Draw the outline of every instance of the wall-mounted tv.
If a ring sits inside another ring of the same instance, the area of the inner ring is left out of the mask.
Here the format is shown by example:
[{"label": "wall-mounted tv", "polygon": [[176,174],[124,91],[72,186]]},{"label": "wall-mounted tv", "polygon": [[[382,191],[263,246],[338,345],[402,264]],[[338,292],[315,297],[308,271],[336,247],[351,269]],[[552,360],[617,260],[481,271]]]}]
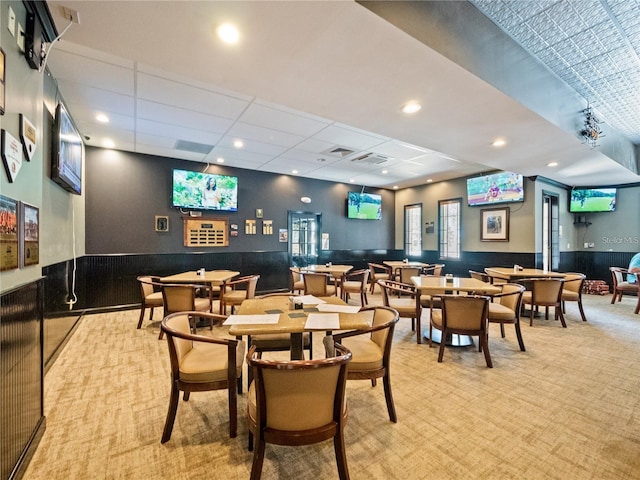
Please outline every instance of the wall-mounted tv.
[{"label": "wall-mounted tv", "polygon": [[223,175],[204,173],[193,171],[174,169],[173,174],[172,203],[174,207],[189,209],[226,211],[238,211],[238,177]]},{"label": "wall-mounted tv", "polygon": [[82,138],[71,117],[62,103],[59,103],[56,109],[54,121],[54,130],[53,135],[51,175],[52,180],[71,193],[80,195],[82,192],[82,170],[84,155],[84,144]]},{"label": "wall-mounted tv", "polygon": [[573,213],[605,212],[614,211],[616,206],[617,188],[575,188],[571,190],[569,200],[569,211]]},{"label": "wall-mounted tv", "polygon": [[347,217],[353,219],[380,220],[382,216],[382,199],[381,195],[377,194],[354,192],[348,192],[347,201]]},{"label": "wall-mounted tv", "polygon": [[467,198],[469,206],[477,206],[482,205],[524,201],[524,180],[522,175],[510,172],[501,172],[467,179]]}]

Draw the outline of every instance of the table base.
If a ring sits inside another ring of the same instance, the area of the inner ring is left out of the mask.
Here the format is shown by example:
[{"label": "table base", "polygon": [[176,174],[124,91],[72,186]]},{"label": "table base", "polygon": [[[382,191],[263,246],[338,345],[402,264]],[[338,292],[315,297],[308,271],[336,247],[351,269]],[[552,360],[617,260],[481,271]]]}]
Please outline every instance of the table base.
[{"label": "table base", "polygon": [[[472,337],[466,335],[454,334],[448,334],[444,345],[458,347],[465,347],[474,345]],[[440,344],[442,340],[442,332],[439,330],[434,328],[432,331],[432,342],[435,343]],[[423,334],[423,336],[428,342],[429,338],[429,331],[427,330]]]}]

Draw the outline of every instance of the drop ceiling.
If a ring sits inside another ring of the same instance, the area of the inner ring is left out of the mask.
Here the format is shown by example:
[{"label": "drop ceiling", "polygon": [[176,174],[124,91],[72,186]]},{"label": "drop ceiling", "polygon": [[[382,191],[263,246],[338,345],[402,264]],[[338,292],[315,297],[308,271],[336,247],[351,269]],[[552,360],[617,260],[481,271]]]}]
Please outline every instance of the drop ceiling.
[{"label": "drop ceiling", "polygon": [[[109,138],[115,149],[214,164],[222,157],[226,166],[299,176],[373,187],[402,188],[500,169],[511,170],[528,176],[541,175],[566,185],[628,184],[640,181],[640,176],[582,142],[576,132],[566,132],[357,3],[346,1],[245,2],[55,1],[47,2],[60,33],[67,25],[60,7],[76,9],[81,24],[72,24],[51,51],[46,63],[58,83],[61,95],[89,145],[102,147]],[[215,35],[215,27],[226,20],[235,23],[242,33],[236,46],[223,45]],[[411,117],[400,112],[403,103],[417,99],[424,107]],[[636,115],[626,134],[637,142],[639,130]],[[498,150],[490,145],[495,138],[506,138],[507,146]],[[100,124],[95,118],[99,112],[109,116],[109,124]],[[560,162],[556,168],[546,166],[550,161]],[[242,148],[233,145],[240,139]]]}]

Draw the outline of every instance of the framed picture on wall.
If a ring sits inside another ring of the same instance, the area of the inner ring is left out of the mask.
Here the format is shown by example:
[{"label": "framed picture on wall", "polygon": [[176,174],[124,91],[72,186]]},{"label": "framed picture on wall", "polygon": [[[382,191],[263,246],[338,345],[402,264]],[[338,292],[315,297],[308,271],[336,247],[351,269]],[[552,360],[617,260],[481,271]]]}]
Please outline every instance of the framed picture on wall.
[{"label": "framed picture on wall", "polygon": [[0,196],[0,271],[15,269],[19,267],[19,227],[18,222],[19,206],[19,202],[8,197]]},{"label": "framed picture on wall", "polygon": [[0,47],[0,115],[4,115],[5,111],[5,65],[6,67],[5,60],[5,54],[4,50]]},{"label": "framed picture on wall", "polygon": [[22,237],[21,241],[22,263],[23,266],[37,265],[39,262],[39,208],[25,203],[21,203],[21,223]]},{"label": "framed picture on wall", "polygon": [[481,241],[509,241],[509,215],[510,211],[509,207],[505,207],[501,208],[481,209]]}]

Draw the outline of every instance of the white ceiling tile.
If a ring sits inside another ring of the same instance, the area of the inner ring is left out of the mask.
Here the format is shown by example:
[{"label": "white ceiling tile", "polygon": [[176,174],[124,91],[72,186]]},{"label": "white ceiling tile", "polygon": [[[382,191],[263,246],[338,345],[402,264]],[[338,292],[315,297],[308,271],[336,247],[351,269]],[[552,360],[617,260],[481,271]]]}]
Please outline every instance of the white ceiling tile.
[{"label": "white ceiling tile", "polygon": [[323,122],[303,116],[253,103],[239,117],[240,122],[262,127],[273,128],[278,130],[305,137],[314,135],[331,123],[327,121]]},{"label": "white ceiling tile", "polygon": [[254,140],[262,142],[266,144],[270,144],[288,147],[292,147],[304,140],[304,137],[269,128],[238,122],[229,130],[228,135],[239,139]]},{"label": "white ceiling tile", "polygon": [[191,85],[177,82],[160,77],[141,73],[137,74],[137,92],[138,98],[166,104],[199,112],[234,119],[247,107],[248,102],[231,96],[224,95],[205,89]]},{"label": "white ceiling tile", "polygon": [[184,127],[197,129],[216,133],[223,134],[232,126],[233,120],[217,116],[155,102],[144,100],[137,100],[137,114],[138,118],[151,120],[158,119],[170,119],[171,123]]}]

